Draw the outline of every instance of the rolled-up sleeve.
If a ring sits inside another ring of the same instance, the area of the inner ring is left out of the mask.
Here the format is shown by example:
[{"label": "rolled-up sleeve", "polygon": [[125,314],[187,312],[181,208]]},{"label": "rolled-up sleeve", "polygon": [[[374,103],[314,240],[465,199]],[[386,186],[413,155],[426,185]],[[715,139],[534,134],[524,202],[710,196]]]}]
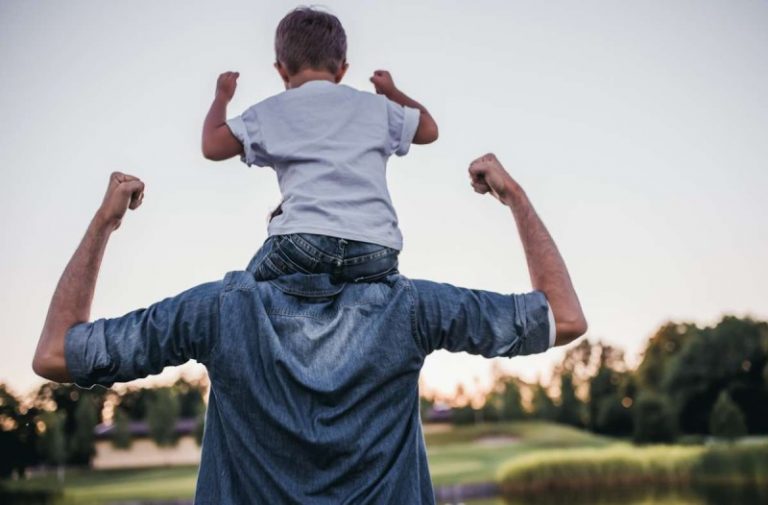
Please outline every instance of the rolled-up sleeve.
[{"label": "rolled-up sleeve", "polygon": [[426,281],[413,281],[415,292],[414,322],[416,334],[426,355],[441,348],[453,352],[465,352],[486,357],[510,357],[544,352],[552,346],[551,313],[548,302],[543,292],[537,291],[521,294],[503,294],[480,290],[474,290]]},{"label": "rolled-up sleeve", "polygon": [[144,309],[136,310],[118,318],[102,319],[72,326],[65,337],[65,358],[70,375],[76,385],[87,388],[97,384],[109,387],[116,382],[125,382],[161,372],[165,366],[181,365],[192,358],[204,363],[209,360],[218,339],[219,319],[219,298],[222,287],[221,281],[197,286],[176,296],[167,298]]},{"label": "rolled-up sleeve", "polygon": [[390,152],[400,156],[407,154],[418,127],[421,112],[417,109],[400,105],[386,98],[388,114],[389,134],[388,139]]},{"label": "rolled-up sleeve", "polygon": [[263,134],[257,111],[255,106],[245,111],[242,115],[228,119],[226,123],[231,132],[240,142],[243,146],[243,153],[241,160],[249,166],[253,165],[273,167],[274,165],[272,158],[268,153],[264,144]]}]

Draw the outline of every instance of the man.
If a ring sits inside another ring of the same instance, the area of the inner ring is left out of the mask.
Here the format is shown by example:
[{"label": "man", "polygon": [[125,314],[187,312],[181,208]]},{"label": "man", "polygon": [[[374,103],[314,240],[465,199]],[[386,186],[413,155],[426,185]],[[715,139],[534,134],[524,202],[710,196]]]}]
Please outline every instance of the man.
[{"label": "man", "polygon": [[105,198],[55,290],[33,363],[35,372],[48,379],[87,387],[133,380],[194,358],[207,366],[211,387],[196,494],[197,504],[359,503],[394,504],[435,503],[418,412],[418,376],[425,357],[434,350],[464,351],[489,357],[531,354],[568,343],[586,332],[586,322],[565,265],[555,245],[524,192],[490,153],[474,161],[469,168],[471,185],[478,194],[490,193],[512,211],[524,248],[534,291],[519,295],[506,295],[408,279],[397,273],[375,283],[337,283],[328,274],[296,274],[258,283],[250,272],[230,272],[220,281],[204,284],[119,318],[88,322],[98,270],[110,233],[119,227],[127,208],[136,209],[142,202],[144,185],[136,177],[113,173]]}]

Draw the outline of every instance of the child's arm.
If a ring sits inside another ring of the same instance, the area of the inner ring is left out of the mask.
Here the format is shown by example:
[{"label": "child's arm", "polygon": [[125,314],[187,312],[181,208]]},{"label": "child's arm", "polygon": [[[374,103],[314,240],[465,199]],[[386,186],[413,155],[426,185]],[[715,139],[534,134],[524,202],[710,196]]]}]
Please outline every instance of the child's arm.
[{"label": "child's arm", "polygon": [[401,105],[418,109],[420,113],[419,123],[414,137],[412,141],[413,144],[428,144],[434,142],[438,137],[438,127],[435,121],[426,108],[422,105],[409,97],[396,87],[389,72],[384,70],[376,70],[370,80],[374,85],[376,92],[384,95],[389,99]]},{"label": "child's arm", "polygon": [[243,147],[239,140],[234,136],[226,123],[226,109],[235,92],[239,73],[235,72],[225,72],[218,77],[215,98],[204,121],[202,136],[202,151],[205,158],[216,161],[225,160],[243,154]]}]

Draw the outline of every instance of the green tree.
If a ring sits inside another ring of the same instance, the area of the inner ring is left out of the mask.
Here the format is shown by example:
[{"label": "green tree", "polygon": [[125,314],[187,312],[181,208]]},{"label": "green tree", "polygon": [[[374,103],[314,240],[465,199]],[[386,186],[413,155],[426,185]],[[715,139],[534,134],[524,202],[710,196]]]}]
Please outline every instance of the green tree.
[{"label": "green tree", "polygon": [[66,418],[66,412],[45,412],[39,417],[45,427],[43,435],[39,438],[39,450],[43,457],[44,461],[48,464],[57,468],[57,475],[60,482],[64,480],[64,467],[67,457],[67,447],[64,429]]},{"label": "green tree", "polygon": [[132,443],[132,436],[130,428],[130,420],[126,411],[122,408],[118,406],[115,410],[114,415],[114,427],[112,441],[113,447],[120,449],[127,449],[131,447]]},{"label": "green tree", "polygon": [[556,420],[560,423],[578,427],[584,427],[583,418],[582,414],[584,406],[576,394],[571,373],[563,373],[560,378],[560,404],[558,408]]},{"label": "green tree", "polygon": [[744,416],[736,403],[731,398],[727,391],[722,391],[718,397],[709,419],[710,432],[713,436],[732,440],[747,434],[747,430],[745,422]]},{"label": "green tree", "polygon": [[633,408],[634,413],[633,420],[633,440],[637,443],[668,443],[674,441],[677,432],[676,419],[667,399],[661,395],[647,391],[640,394]]},{"label": "green tree", "polygon": [[611,436],[622,437],[631,435],[633,430],[633,423],[632,412],[629,406],[623,402],[624,399],[620,395],[604,396],[599,403],[594,424],[594,430],[595,432]]},{"label": "green tree", "polygon": [[525,413],[522,406],[522,398],[518,382],[513,378],[507,378],[503,383],[503,390],[499,393],[500,400],[499,405],[500,407],[498,411],[500,420],[507,421],[519,420],[525,418]]},{"label": "green tree", "polygon": [[[110,390],[98,387],[88,390],[84,390],[72,384],[60,384],[49,382],[42,385],[37,391],[33,399],[33,406],[40,411],[55,411],[64,413],[65,417],[63,429],[65,438],[68,442],[67,453],[67,464],[84,465],[89,463],[94,451],[93,442],[93,428],[101,419],[101,413],[105,398]],[[84,426],[77,419],[78,415],[87,421],[91,427]],[[88,398],[91,403],[86,406],[81,406],[81,398]],[[90,433],[85,432],[90,429]]]},{"label": "green tree", "polygon": [[69,459],[73,464],[89,465],[92,458],[95,453],[95,435],[94,430],[99,421],[99,411],[97,410],[96,399],[91,395],[86,392],[79,395],[73,417],[75,427],[73,433],[69,438]]},{"label": "green tree", "polygon": [[160,388],[155,390],[152,398],[149,402],[147,408],[147,421],[151,438],[155,441],[158,446],[172,446],[176,444],[178,440],[176,429],[179,411],[179,404],[177,395],[169,388]]},{"label": "green tree", "polygon": [[680,428],[684,433],[705,434],[709,432],[709,416],[721,391],[728,390],[732,399],[739,407],[744,415],[747,428],[750,433],[768,433],[768,393],[762,372],[768,361],[768,323],[755,321],[749,318],[726,316],[717,325],[699,330],[695,338],[690,339],[681,351],[679,357],[670,366],[663,382],[664,390],[676,406]]},{"label": "green tree", "polygon": [[179,418],[194,418],[198,415],[201,405],[204,409],[204,386],[199,382],[191,382],[181,377],[172,387],[172,391],[177,395],[179,406]]},{"label": "green tree", "polygon": [[537,383],[533,389],[533,396],[532,403],[533,409],[532,416],[538,419],[552,421],[556,420],[558,414],[556,405],[545,388],[540,384]]},{"label": "green tree", "polygon": [[[589,417],[588,426],[592,431],[599,432],[598,423],[598,415],[601,408],[605,410],[610,404],[620,403],[619,392],[623,379],[625,366],[622,352],[611,346],[600,344],[598,348],[599,358],[599,367],[589,383],[589,402],[587,406]],[[603,425],[602,428],[611,431],[609,427]],[[604,423],[609,417],[603,416]]]},{"label": "green tree", "polygon": [[636,371],[639,386],[643,389],[659,392],[663,389],[664,380],[669,370],[687,343],[698,336],[700,330],[692,324],[669,322],[658,329],[655,334],[651,337],[643,354],[643,358]]}]

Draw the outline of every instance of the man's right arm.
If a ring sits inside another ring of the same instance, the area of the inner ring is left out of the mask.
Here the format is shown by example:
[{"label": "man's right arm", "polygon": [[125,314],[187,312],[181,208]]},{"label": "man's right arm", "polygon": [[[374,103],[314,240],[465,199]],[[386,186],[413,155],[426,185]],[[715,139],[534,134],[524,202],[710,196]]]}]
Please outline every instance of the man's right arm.
[{"label": "man's right arm", "polygon": [[555,345],[565,345],[587,332],[587,323],[566,266],[551,236],[531,204],[522,188],[507,172],[493,154],[487,154],[472,162],[469,169],[471,183],[476,192],[483,194],[490,193],[502,203],[511,209],[525,253],[533,289],[542,291],[546,296],[555,321],[556,333]]}]

